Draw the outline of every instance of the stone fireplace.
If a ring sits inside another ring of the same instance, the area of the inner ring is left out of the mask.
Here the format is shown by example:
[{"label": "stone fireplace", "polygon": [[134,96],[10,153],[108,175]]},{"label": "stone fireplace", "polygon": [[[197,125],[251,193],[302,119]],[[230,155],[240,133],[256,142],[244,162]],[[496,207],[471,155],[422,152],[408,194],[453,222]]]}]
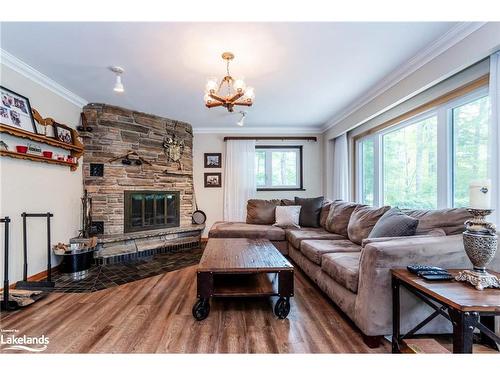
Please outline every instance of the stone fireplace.
[{"label": "stone fireplace", "polygon": [[[171,245],[184,245],[189,242],[199,242],[203,227],[192,225],[191,216],[193,208],[192,143],[192,127],[187,123],[104,104],[91,103],[85,106],[83,112],[92,131],[81,133],[85,147],[83,162],[84,186],[92,200],[92,219],[96,227],[103,233],[99,235],[100,250],[97,256],[104,257],[128,255],[137,256],[142,251],[167,248]],[[183,141],[183,151],[179,161],[170,161],[164,142],[168,137]]]}]

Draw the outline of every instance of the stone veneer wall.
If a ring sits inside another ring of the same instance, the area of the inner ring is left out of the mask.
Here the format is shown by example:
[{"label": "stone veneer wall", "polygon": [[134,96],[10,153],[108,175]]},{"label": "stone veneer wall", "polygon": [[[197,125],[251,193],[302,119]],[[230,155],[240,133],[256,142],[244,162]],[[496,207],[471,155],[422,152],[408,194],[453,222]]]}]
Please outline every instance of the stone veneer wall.
[{"label": "stone veneer wall", "polygon": [[[82,132],[85,148],[83,159],[83,173],[84,185],[93,201],[93,210],[92,215],[94,221],[104,221],[104,234],[108,235],[124,233],[124,190],[145,190],[180,191],[180,226],[191,225],[191,216],[193,208],[192,149],[192,127],[186,123],[109,105],[92,103],[85,106],[83,110],[89,126],[93,128],[93,132]],[[179,164],[168,161],[163,149],[163,138],[168,135],[186,141],[181,161],[183,169],[179,170]],[[152,166],[145,164],[141,166],[134,165],[123,165],[120,158],[110,164],[109,159],[121,156],[131,150],[135,151],[143,158],[151,162]],[[104,177],[90,176],[90,163],[104,163]]]}]

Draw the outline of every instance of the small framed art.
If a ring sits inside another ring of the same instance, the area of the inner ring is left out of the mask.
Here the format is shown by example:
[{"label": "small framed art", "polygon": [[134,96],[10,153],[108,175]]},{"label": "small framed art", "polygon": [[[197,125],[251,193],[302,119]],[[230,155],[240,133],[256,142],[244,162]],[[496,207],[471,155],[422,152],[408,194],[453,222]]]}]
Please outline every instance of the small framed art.
[{"label": "small framed art", "polygon": [[204,153],[204,167],[207,168],[221,168],[222,166],[222,154],[220,153]]},{"label": "small framed art", "polygon": [[204,187],[209,188],[217,188],[222,187],[221,178],[221,173],[205,173],[204,176]]}]

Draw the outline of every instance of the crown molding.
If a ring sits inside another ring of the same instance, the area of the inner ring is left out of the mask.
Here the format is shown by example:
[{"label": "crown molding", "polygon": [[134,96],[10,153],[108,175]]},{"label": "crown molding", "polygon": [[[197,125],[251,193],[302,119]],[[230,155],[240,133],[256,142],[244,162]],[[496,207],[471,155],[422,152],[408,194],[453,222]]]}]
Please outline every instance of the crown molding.
[{"label": "crown molding", "polygon": [[45,88],[60,96],[66,100],[79,107],[82,107],[89,103],[88,101],[67,89],[58,83],[16,57],[3,49],[0,48],[0,62],[4,65]]},{"label": "crown molding", "polygon": [[299,127],[295,128],[279,127],[267,127],[263,128],[259,127],[239,127],[236,126],[232,127],[213,127],[193,128],[193,134],[233,134],[256,135],[268,134],[279,135],[319,135],[323,132],[320,127]]},{"label": "crown molding", "polygon": [[447,50],[455,45],[486,24],[486,22],[460,22],[428,46],[420,51],[405,63],[382,79],[374,86],[343,109],[329,120],[322,129],[322,133],[327,131],[371,101],[398,83]]}]

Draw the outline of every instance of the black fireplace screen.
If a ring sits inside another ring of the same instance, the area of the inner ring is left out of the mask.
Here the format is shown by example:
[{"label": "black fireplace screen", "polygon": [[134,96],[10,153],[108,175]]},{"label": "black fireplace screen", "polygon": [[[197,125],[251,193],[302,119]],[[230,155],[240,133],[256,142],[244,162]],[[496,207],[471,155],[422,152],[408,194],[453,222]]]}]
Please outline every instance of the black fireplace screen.
[{"label": "black fireplace screen", "polygon": [[149,191],[124,191],[124,232],[130,232],[179,226],[179,215],[180,209],[179,204],[180,196],[179,192]]}]

